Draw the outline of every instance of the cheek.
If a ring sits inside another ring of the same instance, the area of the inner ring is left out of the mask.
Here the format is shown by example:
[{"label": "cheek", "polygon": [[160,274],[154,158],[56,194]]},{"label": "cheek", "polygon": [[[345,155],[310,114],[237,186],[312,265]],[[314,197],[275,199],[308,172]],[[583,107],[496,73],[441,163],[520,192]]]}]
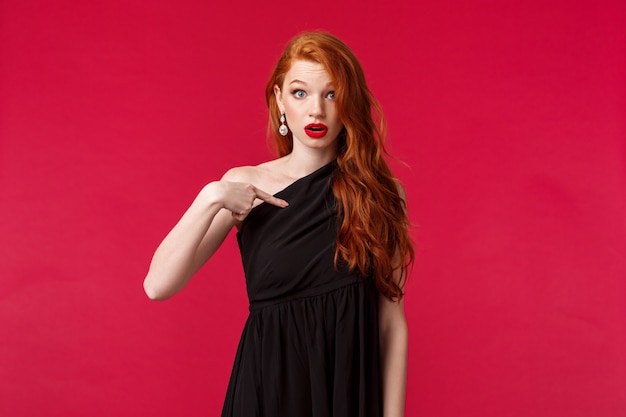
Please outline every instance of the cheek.
[{"label": "cheek", "polygon": [[300,115],[299,114],[298,109],[296,106],[290,105],[287,103],[285,103],[284,108],[287,120],[289,123],[293,124],[297,123],[298,119],[300,119]]},{"label": "cheek", "polygon": [[287,116],[295,114],[293,105],[288,101],[290,100],[284,100],[283,103],[283,107]]},{"label": "cheek", "polygon": [[334,112],[333,113],[333,122],[338,128],[340,131],[344,126],[344,125],[342,121],[336,111]]}]

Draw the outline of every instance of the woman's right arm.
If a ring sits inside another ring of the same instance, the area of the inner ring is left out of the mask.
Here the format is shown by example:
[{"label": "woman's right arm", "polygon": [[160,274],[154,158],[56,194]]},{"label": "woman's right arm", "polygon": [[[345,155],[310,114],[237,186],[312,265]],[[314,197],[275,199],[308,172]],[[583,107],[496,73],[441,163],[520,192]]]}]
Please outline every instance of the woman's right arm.
[{"label": "woman's right arm", "polygon": [[155,252],[143,285],[146,293],[151,300],[163,300],[171,297],[183,288],[195,273],[218,249],[233,226],[244,219],[252,208],[255,198],[280,207],[285,207],[287,203],[268,194],[248,183],[227,181],[227,179],[238,178],[236,174],[227,173],[222,180],[210,183],[204,187],[178,222],[161,243]]}]

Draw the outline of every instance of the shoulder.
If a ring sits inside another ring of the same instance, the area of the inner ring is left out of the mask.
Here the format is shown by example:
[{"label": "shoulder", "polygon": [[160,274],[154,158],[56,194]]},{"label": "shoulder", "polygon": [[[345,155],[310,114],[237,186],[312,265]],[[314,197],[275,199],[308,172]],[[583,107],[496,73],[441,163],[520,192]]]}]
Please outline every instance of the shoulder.
[{"label": "shoulder", "polygon": [[396,179],[395,181],[398,194],[402,200],[406,203],[406,193],[402,185],[399,180]]},{"label": "shoulder", "polygon": [[284,176],[281,172],[281,159],[266,161],[256,166],[242,166],[232,168],[225,172],[222,178],[223,181],[240,182],[249,183],[263,188],[267,191],[278,190],[285,181]]},{"label": "shoulder", "polygon": [[258,175],[258,170],[256,166],[241,166],[239,167],[234,167],[225,172],[221,179],[225,181],[240,182],[250,182],[255,179]]},{"label": "shoulder", "polygon": [[232,181],[239,181],[246,182],[256,180],[261,177],[273,174],[276,170],[277,162],[279,160],[271,160],[255,166],[244,166],[234,167],[225,172],[221,180]]}]

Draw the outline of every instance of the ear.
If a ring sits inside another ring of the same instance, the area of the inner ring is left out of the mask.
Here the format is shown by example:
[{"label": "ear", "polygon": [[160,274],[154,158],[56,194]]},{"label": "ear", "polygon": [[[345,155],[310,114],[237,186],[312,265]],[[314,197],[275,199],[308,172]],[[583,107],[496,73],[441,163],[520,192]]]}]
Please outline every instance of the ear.
[{"label": "ear", "polygon": [[283,104],[282,101],[282,92],[279,86],[275,84],[274,87],[274,92],[277,103],[280,111],[283,112],[284,110]]}]

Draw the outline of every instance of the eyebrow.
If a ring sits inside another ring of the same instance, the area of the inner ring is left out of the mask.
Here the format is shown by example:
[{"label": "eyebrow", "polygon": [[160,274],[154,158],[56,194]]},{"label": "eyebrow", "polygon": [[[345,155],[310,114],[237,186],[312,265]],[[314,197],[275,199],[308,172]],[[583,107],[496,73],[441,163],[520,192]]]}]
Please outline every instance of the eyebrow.
[{"label": "eyebrow", "polygon": [[[298,83],[306,85],[309,85],[304,81],[296,79],[293,79],[289,84],[289,85],[293,84]],[[332,81],[329,81],[326,85],[326,87],[330,87],[334,85],[333,84]]]}]

